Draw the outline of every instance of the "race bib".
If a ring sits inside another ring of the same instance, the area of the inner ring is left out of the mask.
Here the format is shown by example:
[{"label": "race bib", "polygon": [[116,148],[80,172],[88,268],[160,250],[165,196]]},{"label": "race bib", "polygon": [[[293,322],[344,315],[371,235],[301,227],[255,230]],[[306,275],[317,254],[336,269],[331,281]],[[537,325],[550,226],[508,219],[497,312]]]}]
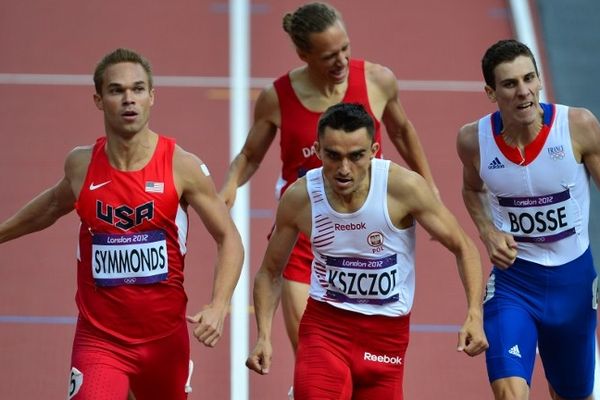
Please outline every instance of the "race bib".
[{"label": "race bib", "polygon": [[76,367],[72,367],[69,380],[68,395],[67,400],[72,399],[79,391],[83,383],[83,375]]},{"label": "race bib", "polygon": [[399,300],[399,288],[398,281],[397,256],[395,254],[387,257],[374,259],[336,257],[326,257],[327,291],[327,296],[336,301],[351,303],[370,304],[386,304]]},{"label": "race bib", "polygon": [[139,285],[156,283],[167,279],[168,271],[168,260],[166,239],[163,230],[152,231],[129,234],[94,234],[92,246],[92,274],[96,284],[100,286]]},{"label": "race bib", "polygon": [[557,241],[576,233],[576,224],[579,219],[579,213],[571,197],[568,189],[562,192],[543,196],[531,197],[497,197],[503,216],[503,225],[502,230],[512,234],[517,242],[549,243]]}]

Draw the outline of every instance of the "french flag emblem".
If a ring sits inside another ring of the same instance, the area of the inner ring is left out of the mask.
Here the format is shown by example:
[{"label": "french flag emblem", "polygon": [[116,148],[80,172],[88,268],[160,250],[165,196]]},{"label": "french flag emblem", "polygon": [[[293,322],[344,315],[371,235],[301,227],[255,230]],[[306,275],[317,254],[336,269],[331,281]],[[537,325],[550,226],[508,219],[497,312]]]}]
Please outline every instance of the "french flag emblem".
[{"label": "french flag emblem", "polygon": [[163,193],[164,191],[164,182],[159,182],[147,181],[145,184],[145,192],[154,193]]}]

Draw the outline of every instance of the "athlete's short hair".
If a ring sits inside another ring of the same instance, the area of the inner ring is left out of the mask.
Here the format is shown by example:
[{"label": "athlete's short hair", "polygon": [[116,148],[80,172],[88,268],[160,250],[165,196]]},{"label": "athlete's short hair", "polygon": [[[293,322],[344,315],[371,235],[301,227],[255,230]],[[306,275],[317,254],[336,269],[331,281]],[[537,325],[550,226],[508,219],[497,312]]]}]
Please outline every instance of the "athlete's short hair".
[{"label": "athlete's short hair", "polygon": [[295,46],[299,49],[307,52],[311,50],[310,34],[315,33],[321,33],[331,26],[337,21],[343,22],[340,14],[335,8],[325,3],[316,2],[306,4],[300,7],[294,13],[286,13],[283,18],[283,30],[287,32]]},{"label": "athlete's short hair", "polygon": [[120,63],[133,63],[141,65],[146,72],[148,79],[149,89],[153,89],[153,78],[152,69],[149,61],[144,57],[138,53],[130,49],[124,48],[117,48],[117,49],[105,55],[98,63],[95,69],[93,78],[95,87],[96,93],[100,95],[102,94],[102,88],[104,81],[104,73],[109,66]]},{"label": "athlete's short hair", "polygon": [[535,58],[528,46],[516,40],[510,39],[506,40],[500,40],[487,49],[481,61],[482,71],[484,78],[486,84],[496,90],[494,70],[500,64],[506,62],[510,62],[521,56],[529,57],[532,61],[535,68],[535,72],[539,77],[539,74]]},{"label": "athlete's short hair", "polygon": [[328,108],[321,116],[318,122],[318,139],[322,138],[327,127],[338,130],[350,133],[362,128],[366,128],[368,135],[372,142],[374,141],[375,125],[373,119],[365,109],[362,104],[356,103],[339,103]]}]

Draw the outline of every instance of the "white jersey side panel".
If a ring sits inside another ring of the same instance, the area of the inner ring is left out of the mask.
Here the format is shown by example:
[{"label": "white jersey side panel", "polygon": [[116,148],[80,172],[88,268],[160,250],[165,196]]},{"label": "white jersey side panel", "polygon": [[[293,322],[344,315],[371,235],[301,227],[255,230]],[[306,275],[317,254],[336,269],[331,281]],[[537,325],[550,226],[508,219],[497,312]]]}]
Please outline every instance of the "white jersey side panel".
[{"label": "white jersey side panel", "polygon": [[414,255],[415,241],[415,225],[403,230],[394,227],[389,216],[387,202],[387,182],[390,162],[386,160],[373,159],[371,163],[371,178],[369,192],[363,206],[354,213],[339,213],[332,209],[326,197],[322,175],[322,168],[311,170],[306,175],[308,192],[310,197],[312,209],[312,224],[311,241],[314,258],[311,271],[310,296],[319,301],[325,301],[336,307],[368,315],[402,316],[409,313],[413,305],[415,286]]}]

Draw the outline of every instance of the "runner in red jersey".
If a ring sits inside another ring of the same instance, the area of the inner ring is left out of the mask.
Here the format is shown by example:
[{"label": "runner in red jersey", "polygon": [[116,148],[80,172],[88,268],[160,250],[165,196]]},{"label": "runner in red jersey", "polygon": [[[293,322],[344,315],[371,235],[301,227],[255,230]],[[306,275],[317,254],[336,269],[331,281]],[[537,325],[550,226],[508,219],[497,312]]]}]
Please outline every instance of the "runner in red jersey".
[{"label": "runner in red jersey", "polygon": [[[316,138],[318,117],[330,106],[340,102],[357,102],[362,104],[374,118],[378,128],[377,141],[380,141],[379,125],[382,120],[393,144],[411,169],[421,174],[437,193],[427,161],[416,132],[406,115],[398,96],[397,80],[392,71],[383,66],[369,62],[350,59],[350,42],[340,13],[329,5],[321,3],[309,3],[284,16],[283,26],[295,45],[298,56],[306,64],[290,71],[261,92],[255,106],[254,121],[244,146],[232,163],[220,194],[230,207],[234,204],[237,188],[247,182],[256,171],[279,130],[282,166],[281,179],[277,186],[278,195],[309,169],[321,166],[311,147]],[[306,306],[312,256],[307,239],[300,234],[297,244],[290,256],[284,275],[282,299],[282,308],[288,335],[295,351],[297,345],[299,321]]]},{"label": "runner in red jersey", "polygon": [[102,58],[94,74],[96,107],[103,112],[106,136],[98,139],[94,146],[77,147],[66,157],[64,177],[54,186],[40,194],[0,226],[0,243],[46,228],[75,208],[81,219],[78,254],[77,303],[79,314],[73,347],[68,398],[80,400],[110,400],[130,398],[184,400],[191,389],[189,383],[192,372],[185,312],[187,299],[183,286],[183,271],[187,232],[187,209],[190,205],[200,217],[217,244],[218,252],[212,301],[203,311],[186,318],[194,327],[194,336],[205,345],[213,347],[221,336],[229,302],[241,270],[243,250],[240,238],[226,207],[218,195],[207,168],[199,158],[176,145],[174,140],[159,135],[149,129],[149,116],[154,100],[151,69],[147,60],[131,50],[118,49]]},{"label": "runner in red jersey", "polygon": [[[88,172],[75,207],[81,219],[79,238],[78,287],[76,298],[81,316],[93,326],[128,343],[139,343],[163,337],[175,331],[184,321],[186,298],[183,288],[183,267],[187,230],[187,215],[179,203],[179,198],[173,179],[172,169],[175,140],[159,137],[153,156],[142,169],[134,171],[121,171],[111,166],[105,150],[107,140],[102,136],[93,147]],[[154,306],[161,306],[165,313],[147,313]],[[109,289],[98,291],[98,286]],[[117,320],[121,320],[119,324],[113,324]]]}]

